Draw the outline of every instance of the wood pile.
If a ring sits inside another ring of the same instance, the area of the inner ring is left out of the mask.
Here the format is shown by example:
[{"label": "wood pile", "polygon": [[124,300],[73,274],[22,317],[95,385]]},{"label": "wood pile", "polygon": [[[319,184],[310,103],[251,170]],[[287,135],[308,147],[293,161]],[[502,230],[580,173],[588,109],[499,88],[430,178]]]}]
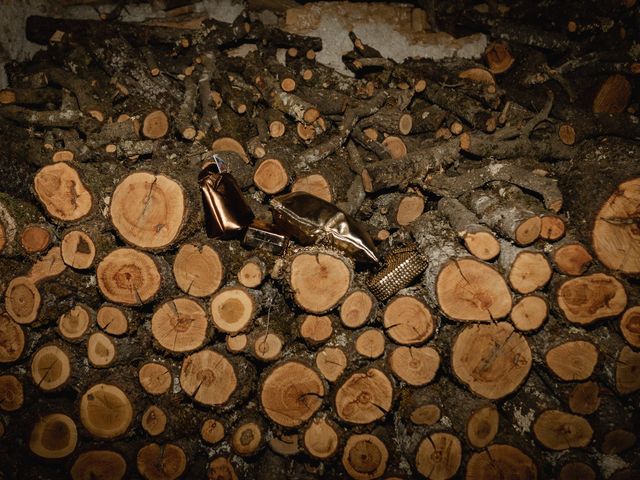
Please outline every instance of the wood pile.
[{"label": "wood pile", "polygon": [[[0,91],[3,192],[0,197],[0,465],[7,478],[55,479],[300,478],[558,479],[633,478],[640,476],[640,283],[640,133],[638,87],[640,65],[629,49],[639,14],[634,2],[609,2],[607,11],[562,8],[549,18],[548,8],[526,3],[437,6],[439,27],[487,32],[490,41],[482,60],[389,60],[352,33],[353,49],[343,57],[354,77],[343,75],[315,61],[321,40],[285,32],[246,13],[230,24],[208,19],[197,25],[175,21],[165,26],[120,22],[117,12],[102,21],[29,17],[27,37],[49,47],[28,63],[7,68],[10,87]],[[228,166],[259,221],[272,222],[269,201],[280,193],[304,191],[333,203],[366,226],[383,258],[400,248],[413,246],[429,260],[425,272],[389,299],[376,298],[367,285],[377,269],[323,244],[301,247],[293,243],[282,256],[231,241],[206,237],[197,173],[214,154]],[[253,46],[245,56],[234,55],[239,45]]]}]

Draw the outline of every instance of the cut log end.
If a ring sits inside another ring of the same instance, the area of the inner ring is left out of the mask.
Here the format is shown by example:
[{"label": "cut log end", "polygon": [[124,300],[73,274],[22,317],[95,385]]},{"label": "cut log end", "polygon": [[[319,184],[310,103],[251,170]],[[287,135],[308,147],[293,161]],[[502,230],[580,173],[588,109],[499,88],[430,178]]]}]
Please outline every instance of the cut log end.
[{"label": "cut log end", "polygon": [[412,386],[421,386],[430,383],[435,377],[440,365],[440,356],[436,350],[431,347],[423,347],[421,348],[401,346],[393,350],[389,357],[388,362],[392,372],[401,380]]},{"label": "cut log end", "polygon": [[445,480],[454,477],[460,466],[462,458],[462,447],[459,439],[454,435],[447,433],[433,433],[422,441],[419,446],[416,455],[416,468],[422,475],[428,478]]},{"label": "cut log end", "polygon": [[599,260],[608,268],[631,274],[640,274],[640,239],[636,212],[640,211],[640,178],[635,178],[619,185],[617,189],[602,206],[596,218],[592,234],[592,242],[594,251]]},{"label": "cut log end", "polygon": [[374,299],[369,293],[363,290],[356,290],[349,294],[341,305],[340,312],[340,317],[343,325],[349,328],[358,328],[365,324],[372,312],[374,304]]},{"label": "cut log end", "polygon": [[534,479],[538,478],[538,470],[534,461],[527,455],[517,448],[510,445],[498,444],[491,444],[486,450],[472,454],[467,464],[466,476],[475,480],[494,480],[496,477],[518,479]]},{"label": "cut log end", "polygon": [[351,282],[352,274],[351,270],[342,258],[332,254],[317,252],[319,253],[303,253],[296,255],[291,263],[290,272],[290,284],[294,292],[294,300],[302,308],[311,313],[319,314],[331,309],[341,300],[348,290]]},{"label": "cut log end", "polygon": [[165,175],[157,175],[147,172],[136,172],[127,176],[114,190],[110,206],[110,215],[112,223],[122,238],[129,243],[135,246],[146,249],[160,249],[168,247],[175,241],[183,226],[187,212],[185,194],[181,185]]},{"label": "cut log end", "polygon": [[511,312],[511,319],[516,329],[527,332],[537,330],[542,326],[548,315],[549,309],[547,301],[542,297],[535,295],[528,295],[517,301]]},{"label": "cut log end", "polygon": [[203,404],[212,406],[225,404],[229,399],[238,386],[238,382],[234,367],[228,359],[220,353],[212,350],[202,350],[185,358],[182,365],[180,376],[180,383],[184,391],[196,401]]},{"label": "cut log end", "polygon": [[481,260],[485,261],[489,261],[497,257],[500,252],[500,244],[494,235],[489,232],[483,231],[477,231],[479,232],[467,233],[463,236],[464,240],[465,246],[470,253]]},{"label": "cut log end", "polygon": [[236,454],[243,455],[250,455],[256,453],[256,452],[263,442],[264,436],[260,425],[254,422],[247,422],[238,426],[233,433],[231,437],[231,447]]},{"label": "cut log end", "polygon": [[166,114],[160,110],[154,110],[146,115],[143,120],[142,127],[142,134],[147,138],[155,140],[166,136],[169,131],[169,120]]},{"label": "cut log end", "polygon": [[627,296],[624,286],[614,277],[600,273],[593,274],[568,280],[557,289],[557,298],[559,307],[570,322],[581,325],[588,325],[599,319],[618,315],[624,311],[627,301]]},{"label": "cut log end", "polygon": [[555,265],[560,272],[568,275],[577,276],[582,275],[587,269],[593,259],[591,255],[582,244],[576,243],[569,243],[556,248],[553,253],[553,261]]},{"label": "cut log end", "polygon": [[239,333],[248,327],[253,317],[255,310],[255,302],[247,290],[241,287],[230,287],[220,291],[213,297],[210,307],[210,311],[214,325],[223,332],[233,334]]},{"label": "cut log end", "polygon": [[320,408],[325,391],[323,383],[315,371],[299,362],[289,361],[279,365],[268,374],[263,383],[260,392],[260,401],[267,416],[279,425],[290,428],[299,426],[306,421]]},{"label": "cut log end", "polygon": [[13,321],[10,316],[4,313],[0,313],[0,364],[9,363],[13,362],[20,358],[25,348],[25,335],[19,324]]},{"label": "cut log end", "polygon": [[138,373],[138,379],[143,389],[148,393],[154,395],[160,395],[166,393],[170,387],[172,382],[172,377],[168,368],[164,365],[159,363],[150,362],[143,364]]},{"label": "cut log end", "polygon": [[61,244],[61,253],[64,263],[73,268],[80,269],[86,269],[92,266],[96,251],[94,243],[90,236],[79,230],[74,230],[66,234],[63,238]]},{"label": "cut log end", "polygon": [[151,327],[152,333],[157,342],[165,349],[171,352],[186,352],[196,350],[204,344],[207,332],[208,322],[205,311],[196,301],[186,298],[178,298],[166,302],[160,306],[151,319]]},{"label": "cut log end", "polygon": [[96,319],[98,326],[108,334],[117,336],[126,334],[129,328],[129,323],[126,315],[120,308],[108,305],[104,305],[97,311]]},{"label": "cut log end", "polygon": [[468,420],[466,428],[467,437],[471,445],[476,448],[484,448],[492,442],[498,432],[499,422],[499,413],[495,406],[489,405],[474,411]]},{"label": "cut log end", "polygon": [[328,340],[333,333],[333,328],[331,318],[327,316],[306,315],[303,320],[300,327],[300,334],[304,339],[312,344],[322,343]]},{"label": "cut log end", "polygon": [[31,363],[31,375],[34,382],[38,387],[45,391],[52,391],[64,386],[69,379],[71,374],[71,367],[68,355],[61,349],[54,345],[48,345],[42,347],[33,355]]},{"label": "cut log end", "polygon": [[589,381],[577,384],[572,390],[569,396],[569,407],[572,412],[581,415],[590,415],[597,411],[600,405],[600,386],[595,381]]},{"label": "cut log end", "polygon": [[319,174],[311,174],[311,175],[300,177],[294,182],[291,188],[292,192],[300,191],[309,193],[328,202],[333,202],[333,197],[331,191],[331,187],[325,177]]},{"label": "cut log end", "polygon": [[128,430],[133,418],[133,409],[130,401],[126,394],[118,387],[108,384],[96,384],[88,389],[82,396],[80,402],[80,416],[83,426],[95,437],[105,439],[115,438],[123,434]]},{"label": "cut log end", "polygon": [[38,456],[45,459],[58,459],[63,458],[71,454],[75,449],[78,439],[78,435],[76,426],[73,420],[65,414],[55,413],[46,416],[38,421],[31,432],[29,443],[29,447],[32,452]]},{"label": "cut log end", "polygon": [[92,450],[81,453],[72,465],[70,473],[73,480],[83,480],[103,478],[119,479],[125,476],[127,467],[126,462],[122,455],[116,452],[108,450]]},{"label": "cut log end", "polygon": [[591,342],[581,341],[570,341],[550,349],[546,354],[545,359],[548,366],[551,371],[562,380],[567,381],[583,381],[590,377],[593,372],[598,360],[598,349]]},{"label": "cut log end", "polygon": [[[20,242],[25,251],[30,254],[44,252],[50,245],[52,241],[52,236],[49,230],[43,227],[36,225],[29,225],[21,232]],[[0,252],[2,248],[3,228],[0,223]]]},{"label": "cut log end", "polygon": [[502,276],[490,266],[471,258],[464,258],[451,260],[441,270],[436,281],[436,292],[439,304],[445,315],[454,320],[463,321],[490,321],[504,317],[509,314],[512,306],[511,294]]},{"label": "cut log end", "polygon": [[45,166],[37,172],[34,181],[34,189],[37,197],[51,217],[63,221],[76,221],[88,215],[92,209],[93,205],[92,195],[81,180],[76,170],[64,162],[61,162]]},{"label": "cut log end", "polygon": [[384,333],[376,329],[368,329],[363,332],[356,338],[355,347],[357,353],[366,358],[374,359],[379,357],[384,353],[385,343]]},{"label": "cut log end", "polygon": [[582,417],[557,410],[547,410],[538,416],[533,425],[533,431],[536,438],[542,445],[549,449],[558,451],[576,448],[586,447],[591,441],[593,434],[593,430],[587,420]]},{"label": "cut log end", "polygon": [[157,436],[164,432],[167,424],[167,417],[163,410],[154,405],[152,405],[146,409],[142,416],[141,423],[143,430],[152,436]]},{"label": "cut log end", "polygon": [[528,251],[524,251],[517,254],[509,273],[509,281],[514,290],[520,293],[525,294],[531,293],[543,287],[551,278],[552,272],[551,267],[544,254],[538,252]]},{"label": "cut log end", "polygon": [[388,376],[374,367],[366,371],[352,374],[337,391],[335,399],[336,412],[341,419],[349,423],[358,424],[369,424],[381,418],[390,410],[393,397],[393,388]]},{"label": "cut log end", "polygon": [[334,427],[325,419],[321,418],[313,421],[305,431],[303,437],[303,444],[306,451],[313,457],[320,460],[324,460],[329,458],[335,454],[338,448],[339,442],[339,437]]},{"label": "cut log end", "polygon": [[330,382],[335,382],[343,373],[347,366],[347,358],[343,350],[337,347],[328,347],[319,351],[316,356],[316,366],[326,380]]},{"label": "cut log end", "polygon": [[387,334],[397,343],[405,345],[412,345],[422,343],[428,339],[433,334],[435,327],[433,318],[427,306],[421,301],[416,298],[407,296],[400,296],[389,302],[383,314],[383,323]]},{"label": "cut log end", "polygon": [[19,379],[14,375],[0,375],[0,410],[6,412],[13,412],[21,408],[24,402],[24,391],[23,386]]},{"label": "cut log end", "polygon": [[283,339],[278,335],[271,332],[266,332],[257,336],[253,344],[253,353],[256,358],[265,362],[271,362],[276,360],[280,357],[284,344]]},{"label": "cut log end", "polygon": [[152,443],[144,446],[139,450],[136,459],[137,469],[144,478],[150,480],[177,479],[184,473],[187,465],[187,459],[183,449],[176,445],[170,444],[160,445],[156,443]]},{"label": "cut log end", "polygon": [[511,324],[504,322],[489,324],[477,324],[466,327],[458,336],[454,344],[452,352],[452,363],[453,371],[460,380],[469,386],[470,390],[483,397],[494,400],[501,398],[509,394],[519,387],[528,374],[532,364],[532,354],[526,339],[514,330]]},{"label": "cut log end", "polygon": [[286,187],[289,182],[289,176],[281,161],[277,159],[264,159],[259,165],[254,174],[253,181],[256,186],[266,193],[271,194],[276,194],[282,191]]},{"label": "cut log end", "polygon": [[620,329],[627,343],[634,348],[640,348],[640,306],[635,306],[626,310],[620,321]]},{"label": "cut log end", "polygon": [[357,434],[349,437],[344,448],[342,459],[342,463],[345,469],[351,478],[358,480],[368,480],[381,477],[386,469],[389,456],[387,448],[379,438],[370,434]]},{"label": "cut log end", "polygon": [[30,324],[36,319],[41,303],[41,297],[39,291],[31,280],[26,277],[15,277],[8,285],[5,292],[5,308],[10,317],[16,322],[20,324]]},{"label": "cut log end", "polygon": [[200,431],[200,435],[204,441],[210,444],[215,444],[219,442],[224,438],[225,432],[224,425],[219,421],[215,419],[207,419],[203,424]]},{"label": "cut log end", "polygon": [[103,295],[108,299],[113,302],[125,305],[137,305],[147,303],[154,298],[161,286],[161,276],[154,260],[147,254],[128,248],[119,248],[108,254],[98,265],[96,274],[99,288]]},{"label": "cut log end", "polygon": [[183,244],[180,248],[174,260],[173,271],[177,286],[185,293],[197,297],[205,297],[214,293],[220,286],[224,278],[224,268],[219,255],[213,248],[207,245],[199,247],[192,244]]}]

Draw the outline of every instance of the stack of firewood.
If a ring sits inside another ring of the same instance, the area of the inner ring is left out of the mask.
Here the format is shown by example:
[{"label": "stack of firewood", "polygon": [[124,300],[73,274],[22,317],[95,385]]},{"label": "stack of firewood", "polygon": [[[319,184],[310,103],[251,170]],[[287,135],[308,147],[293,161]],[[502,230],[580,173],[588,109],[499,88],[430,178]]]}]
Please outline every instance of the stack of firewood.
[{"label": "stack of firewood", "polygon": [[[345,76],[315,61],[320,39],[291,34],[242,15],[231,25],[209,19],[196,29],[120,22],[30,17],[26,35],[49,49],[9,71],[10,87],[0,91],[0,124],[5,158],[22,177],[0,194],[0,404],[1,467],[10,478],[272,478],[373,478],[563,479],[636,478],[640,462],[636,441],[640,379],[639,233],[640,177],[636,147],[631,140],[599,141],[600,136],[640,138],[640,121],[628,107],[639,64],[627,59],[608,61],[583,36],[612,35],[612,31],[572,17],[568,35],[523,28],[475,11],[473,24],[493,38],[482,62],[410,60],[397,64],[351,34],[354,49],[343,57],[354,77]],[[269,200],[284,192],[306,191],[336,205],[366,226],[381,255],[413,244],[428,260],[427,269],[409,286],[387,300],[377,299],[366,285],[377,269],[325,245],[290,245],[283,256],[241,245],[240,239],[212,240],[206,236],[197,173],[215,154],[226,163],[259,221],[272,222]],[[589,112],[569,102],[579,95],[583,73],[604,75]],[[522,65],[524,56],[542,52],[565,52],[553,69],[545,62]],[[244,57],[229,54],[243,43],[255,47]],[[598,190],[589,191],[591,173],[598,172]],[[585,216],[567,216],[567,205]]]}]

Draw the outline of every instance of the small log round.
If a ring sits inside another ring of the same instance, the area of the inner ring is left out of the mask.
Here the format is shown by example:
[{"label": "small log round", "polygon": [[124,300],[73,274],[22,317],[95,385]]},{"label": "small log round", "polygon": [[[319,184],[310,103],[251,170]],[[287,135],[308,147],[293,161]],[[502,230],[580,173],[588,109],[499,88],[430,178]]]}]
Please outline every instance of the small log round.
[{"label": "small log round", "polygon": [[527,376],[532,364],[532,354],[526,339],[520,334],[514,331],[513,327],[507,322],[500,322],[491,324],[474,324],[463,329],[456,339],[452,351],[452,368],[457,377],[464,383],[468,385],[469,389],[478,395],[493,400],[501,398],[509,394],[518,388]]},{"label": "small log round", "polygon": [[403,140],[398,137],[394,136],[389,136],[384,139],[382,143],[385,148],[393,160],[398,160],[404,158],[407,154],[407,149],[406,145]]},{"label": "small log round", "polygon": [[144,117],[142,124],[142,134],[147,138],[154,140],[164,137],[169,132],[169,120],[166,114],[160,110],[153,110]]},{"label": "small log round", "polygon": [[640,390],[640,352],[635,352],[629,347],[625,345],[621,350],[616,361],[616,371],[615,375],[616,383],[616,388],[621,395],[626,395],[634,392]]},{"label": "small log round", "polygon": [[61,315],[58,320],[58,328],[59,332],[64,339],[70,341],[76,341],[82,338],[88,330],[91,320],[91,315],[89,311],[86,307],[80,305],[76,305],[69,311]]},{"label": "small log round", "polygon": [[333,328],[331,318],[327,316],[306,315],[303,320],[300,326],[300,335],[307,341],[313,344],[323,343],[329,339],[333,333]]},{"label": "small log round", "polygon": [[31,433],[29,441],[29,447],[32,452],[38,456],[45,459],[58,459],[63,458],[71,454],[75,449],[78,440],[77,427],[72,419],[66,415],[59,413],[54,413],[43,417],[36,423]]},{"label": "small log round", "polygon": [[107,367],[113,363],[116,355],[116,348],[114,343],[108,336],[101,332],[95,332],[89,338],[87,344],[87,357],[91,365],[97,368],[102,368]]},{"label": "small log round", "polygon": [[545,358],[548,367],[556,376],[565,381],[582,381],[588,379],[593,372],[598,360],[598,349],[593,343],[586,341],[568,341],[551,349],[546,353]]},{"label": "small log round", "polygon": [[411,412],[410,417],[411,422],[417,425],[421,425],[428,426],[433,425],[439,421],[441,417],[442,412],[439,406],[434,404],[426,404],[428,405],[423,405],[415,409]]},{"label": "small log round", "polygon": [[600,449],[601,452],[607,455],[618,455],[636,445],[637,437],[633,432],[620,428],[615,428],[605,434]]},{"label": "small log round", "polygon": [[21,408],[24,402],[24,390],[22,384],[15,375],[0,375],[0,410],[7,412],[12,412]]},{"label": "small log round", "polygon": [[502,276],[492,267],[472,258],[464,258],[460,259],[454,259],[445,264],[438,275],[436,282],[436,293],[439,304],[444,314],[452,320],[465,321],[491,321],[502,318],[509,314],[512,306],[511,294]]},{"label": "small log round", "polygon": [[343,302],[340,308],[340,317],[343,325],[349,328],[358,328],[364,325],[371,315],[375,303],[371,294],[364,290],[355,290],[348,295]]},{"label": "small log round", "polygon": [[543,215],[541,218],[541,222],[540,237],[541,239],[553,242],[562,238],[566,231],[566,224],[562,217],[555,215]]},{"label": "small log round", "polygon": [[401,199],[398,205],[395,219],[397,224],[401,226],[408,225],[418,218],[423,213],[425,204],[424,198],[419,195],[407,195]]},{"label": "small log round", "polygon": [[171,352],[188,352],[200,348],[205,342],[208,324],[206,312],[197,302],[188,298],[176,298],[163,303],[152,316],[151,323],[151,331],[157,342],[165,349]]},{"label": "small log round", "polygon": [[389,302],[383,313],[383,324],[386,330],[387,335],[397,343],[404,345],[412,345],[419,344],[424,342],[433,335],[435,328],[433,317],[427,306],[421,301],[414,297],[408,296],[398,296]]},{"label": "small log round", "polygon": [[357,336],[355,343],[355,349],[357,353],[366,358],[373,359],[380,357],[384,353],[385,343],[384,333],[377,329],[368,329]]},{"label": "small log round", "polygon": [[167,417],[163,410],[154,405],[150,405],[145,411],[142,416],[141,423],[143,430],[152,436],[157,436],[164,432],[167,422]]},{"label": "small log round", "polygon": [[315,360],[316,366],[326,380],[330,382],[335,382],[342,374],[346,368],[347,364],[347,358],[343,350],[337,347],[327,347],[318,352]]},{"label": "small log round", "polygon": [[510,445],[500,444],[492,444],[485,450],[472,454],[467,463],[465,478],[467,480],[494,480],[500,478],[507,479],[536,480],[538,477],[538,471],[535,462],[527,455],[519,449]]},{"label": "small log round", "polygon": [[289,181],[289,176],[281,161],[277,159],[264,159],[259,164],[254,174],[253,181],[256,186],[265,193],[273,195],[282,191],[287,185]]},{"label": "small log round", "polygon": [[[28,225],[22,232],[20,238],[20,243],[24,249],[29,254],[40,253],[45,251],[51,245],[52,239],[51,232],[46,228],[36,225]],[[2,227],[0,224],[0,230]],[[0,250],[2,250],[1,246]]]},{"label": "small log round", "polygon": [[492,442],[498,432],[499,422],[499,415],[498,411],[494,405],[488,405],[475,410],[468,419],[466,427],[466,433],[470,444],[476,448],[484,448]]},{"label": "small log round", "polygon": [[598,90],[592,104],[592,111],[595,113],[621,113],[625,111],[631,97],[632,91],[632,86],[628,79],[623,74],[615,74],[608,77],[602,84]]},{"label": "small log round", "polygon": [[457,472],[460,466],[462,457],[462,447],[459,439],[455,436],[451,434],[442,432],[443,433],[434,433],[421,441],[416,454],[416,469],[425,477],[434,480],[446,480],[453,477]]},{"label": "small log round", "polygon": [[34,284],[38,284],[38,283],[48,279],[53,278],[63,273],[66,268],[66,264],[63,262],[60,247],[56,246],[51,248],[47,253],[33,264],[29,272],[28,277]]},{"label": "small log round", "polygon": [[219,255],[212,247],[205,245],[200,247],[190,244],[183,244],[180,248],[174,260],[173,267],[173,273],[178,287],[186,294],[198,297],[206,297],[212,295],[222,284],[224,277],[224,268]]},{"label": "small log round", "polygon": [[234,452],[239,455],[252,455],[257,451],[263,442],[264,435],[263,434],[260,425],[252,421],[251,421],[240,424],[234,431],[231,437],[231,446]]},{"label": "small log round", "polygon": [[278,335],[272,332],[266,331],[256,336],[253,344],[252,351],[256,358],[265,362],[272,362],[278,359],[281,355],[284,344],[284,340]]},{"label": "small log round", "polygon": [[127,467],[126,462],[122,455],[116,452],[109,450],[92,450],[81,453],[73,464],[70,471],[72,480],[93,480],[97,479],[112,480],[122,480],[125,476]]},{"label": "small log round", "polygon": [[152,362],[143,364],[138,373],[138,378],[141,385],[146,392],[153,395],[160,395],[166,393],[169,389],[172,383],[172,376],[170,370],[163,364]]},{"label": "small log round", "polygon": [[507,43],[503,41],[496,41],[489,44],[484,53],[490,72],[494,74],[500,74],[506,72],[513,64],[515,60],[511,54]]},{"label": "small log round", "polygon": [[99,289],[106,298],[115,303],[126,305],[137,305],[146,303],[152,300],[160,288],[162,279],[156,263],[149,255],[129,248],[118,248],[107,255],[98,265],[96,273]]},{"label": "small log round", "polygon": [[207,419],[203,424],[200,431],[201,438],[206,442],[210,444],[214,444],[220,442],[224,438],[225,432],[224,425],[220,421],[213,419]]},{"label": "small log round", "polygon": [[431,347],[410,347],[402,346],[393,350],[388,358],[388,362],[392,372],[400,379],[410,385],[415,386],[421,386],[430,383],[435,377],[440,365],[440,356],[436,350]]},{"label": "small log round", "polygon": [[305,176],[297,178],[290,188],[292,192],[300,191],[309,193],[326,201],[331,202],[333,201],[333,197],[329,183],[323,175],[317,174],[313,174]]},{"label": "small log round", "polygon": [[256,288],[260,286],[265,278],[266,272],[265,266],[263,262],[257,258],[252,258],[244,262],[237,275],[240,284],[248,288]]},{"label": "small log round", "polygon": [[348,438],[344,448],[342,459],[342,464],[350,477],[357,480],[371,480],[381,477],[386,469],[389,456],[387,448],[379,438],[370,434],[355,434]]},{"label": "small log round", "polygon": [[39,292],[35,285],[28,277],[16,277],[10,281],[5,291],[5,308],[10,317],[18,324],[31,324],[37,317],[41,302],[41,297]]},{"label": "small log round", "polygon": [[638,234],[637,217],[637,212],[640,208],[640,178],[636,178],[618,185],[616,190],[603,205],[597,215],[592,234],[592,241],[593,249],[598,259],[608,268],[632,274],[640,273],[640,238]]},{"label": "small log round", "polygon": [[539,252],[527,251],[523,251],[518,254],[512,264],[509,273],[509,281],[513,289],[518,292],[523,294],[527,294],[544,287],[551,278],[552,272],[550,265],[544,254]]},{"label": "small log round", "polygon": [[640,306],[635,306],[626,310],[620,321],[620,329],[627,343],[634,348],[640,348]]},{"label": "small log round", "polygon": [[303,440],[303,444],[306,451],[313,457],[320,460],[328,459],[336,453],[339,443],[339,438],[335,428],[324,418],[319,418],[312,421],[308,428],[304,431]]},{"label": "small log round", "polygon": [[563,466],[558,475],[558,480],[596,480],[596,474],[592,468],[586,464],[581,462],[570,462],[563,465]]},{"label": "small log round", "polygon": [[212,144],[211,150],[214,152],[222,152],[226,151],[233,152],[239,155],[245,162],[245,163],[249,163],[249,159],[244,148],[241,143],[234,139],[229,137],[222,137],[215,140]]},{"label": "small log round", "polygon": [[216,328],[226,333],[235,334],[241,332],[249,326],[255,312],[255,302],[247,290],[242,287],[228,287],[215,294],[211,301],[210,308],[211,317]]},{"label": "small log round", "polygon": [[334,307],[341,300],[348,290],[352,279],[352,272],[343,259],[333,254],[319,252],[317,253],[302,253],[295,256],[291,263],[289,282],[294,293],[294,300],[302,308],[308,312],[318,314],[324,313]]},{"label": "small log round", "polygon": [[557,410],[547,410],[540,414],[536,419],[533,425],[533,432],[537,440],[544,446],[549,449],[558,451],[576,448],[586,447],[591,441],[593,434],[593,430],[587,420],[579,416]]},{"label": "small log round", "polygon": [[549,307],[547,302],[543,297],[536,295],[528,295],[519,299],[514,305],[510,315],[514,325],[518,330],[527,332],[537,330],[542,326],[548,315],[549,311]]},{"label": "small log round", "polygon": [[96,249],[93,240],[86,233],[79,230],[72,230],[63,237],[61,244],[61,252],[62,258],[65,264],[73,268],[80,269],[86,269],[92,266],[96,253]]},{"label": "small log round", "polygon": [[225,356],[213,350],[202,350],[185,358],[182,364],[180,376],[180,383],[184,391],[196,401],[203,404],[214,406],[226,403],[238,386],[237,377],[233,366]]},{"label": "small log round", "polygon": [[85,428],[95,437],[105,439],[111,439],[120,436],[128,430],[133,418],[133,409],[130,401],[126,394],[116,386],[108,384],[96,384],[89,388],[82,396],[80,402],[80,419]]},{"label": "small log round", "polygon": [[242,352],[245,350],[248,344],[248,339],[247,335],[243,334],[239,334],[235,335],[226,335],[226,345],[228,352],[236,354]]},{"label": "small log round", "polygon": [[37,197],[49,215],[57,220],[69,222],[79,220],[89,214],[93,206],[93,200],[92,195],[81,180],[76,170],[64,162],[47,165],[38,171],[34,179],[34,189]]},{"label": "small log round", "polygon": [[134,172],[129,175],[117,185],[113,193],[110,205],[110,218],[119,235],[129,244],[145,249],[160,249],[167,248],[175,242],[182,228],[186,218],[186,200],[183,188],[179,183],[164,175],[147,172]]},{"label": "small log round", "polygon": [[623,312],[627,303],[627,296],[624,286],[614,277],[601,273],[594,274],[571,279],[564,282],[557,291],[557,298],[558,304],[568,321],[580,325],[588,325],[599,319],[615,316]]},{"label": "small log round", "polygon": [[381,418],[390,411],[393,398],[393,386],[385,373],[375,368],[371,368],[366,371],[352,374],[337,391],[335,399],[336,412],[341,419],[349,423],[358,424],[369,424]]},{"label": "small log round", "polygon": [[228,459],[223,457],[217,457],[210,462],[208,466],[208,480],[238,480],[234,467]]},{"label": "small log round", "polygon": [[152,443],[144,446],[138,451],[136,461],[138,472],[147,480],[177,480],[184,472],[187,465],[187,458],[182,448],[171,443],[162,445],[156,443]]},{"label": "small log round", "polygon": [[120,336],[126,334],[129,328],[129,322],[124,312],[118,307],[110,305],[102,305],[99,309],[96,315],[96,321],[99,327],[110,335]]},{"label": "small log round", "polygon": [[589,381],[577,384],[572,390],[569,396],[569,407],[572,412],[581,415],[589,415],[597,411],[600,405],[600,387],[595,381]]},{"label": "small log round", "polygon": [[296,427],[307,421],[321,406],[325,391],[322,381],[315,371],[303,364],[295,361],[288,361],[278,365],[267,375],[261,387],[260,394],[261,404],[267,416],[276,423],[288,428]]},{"label": "small log round", "polygon": [[557,269],[562,273],[573,276],[578,276],[583,274],[591,263],[593,259],[591,255],[582,244],[572,242],[560,246],[554,250],[552,258]]},{"label": "small log round", "polygon": [[69,379],[71,374],[71,367],[68,355],[61,349],[54,345],[46,345],[37,350],[31,359],[31,375],[34,383],[41,389],[45,391],[52,391],[57,389],[64,385]]},{"label": "small log round", "polygon": [[19,359],[25,347],[25,335],[21,327],[15,322],[5,313],[0,313],[0,364],[13,362]]}]

